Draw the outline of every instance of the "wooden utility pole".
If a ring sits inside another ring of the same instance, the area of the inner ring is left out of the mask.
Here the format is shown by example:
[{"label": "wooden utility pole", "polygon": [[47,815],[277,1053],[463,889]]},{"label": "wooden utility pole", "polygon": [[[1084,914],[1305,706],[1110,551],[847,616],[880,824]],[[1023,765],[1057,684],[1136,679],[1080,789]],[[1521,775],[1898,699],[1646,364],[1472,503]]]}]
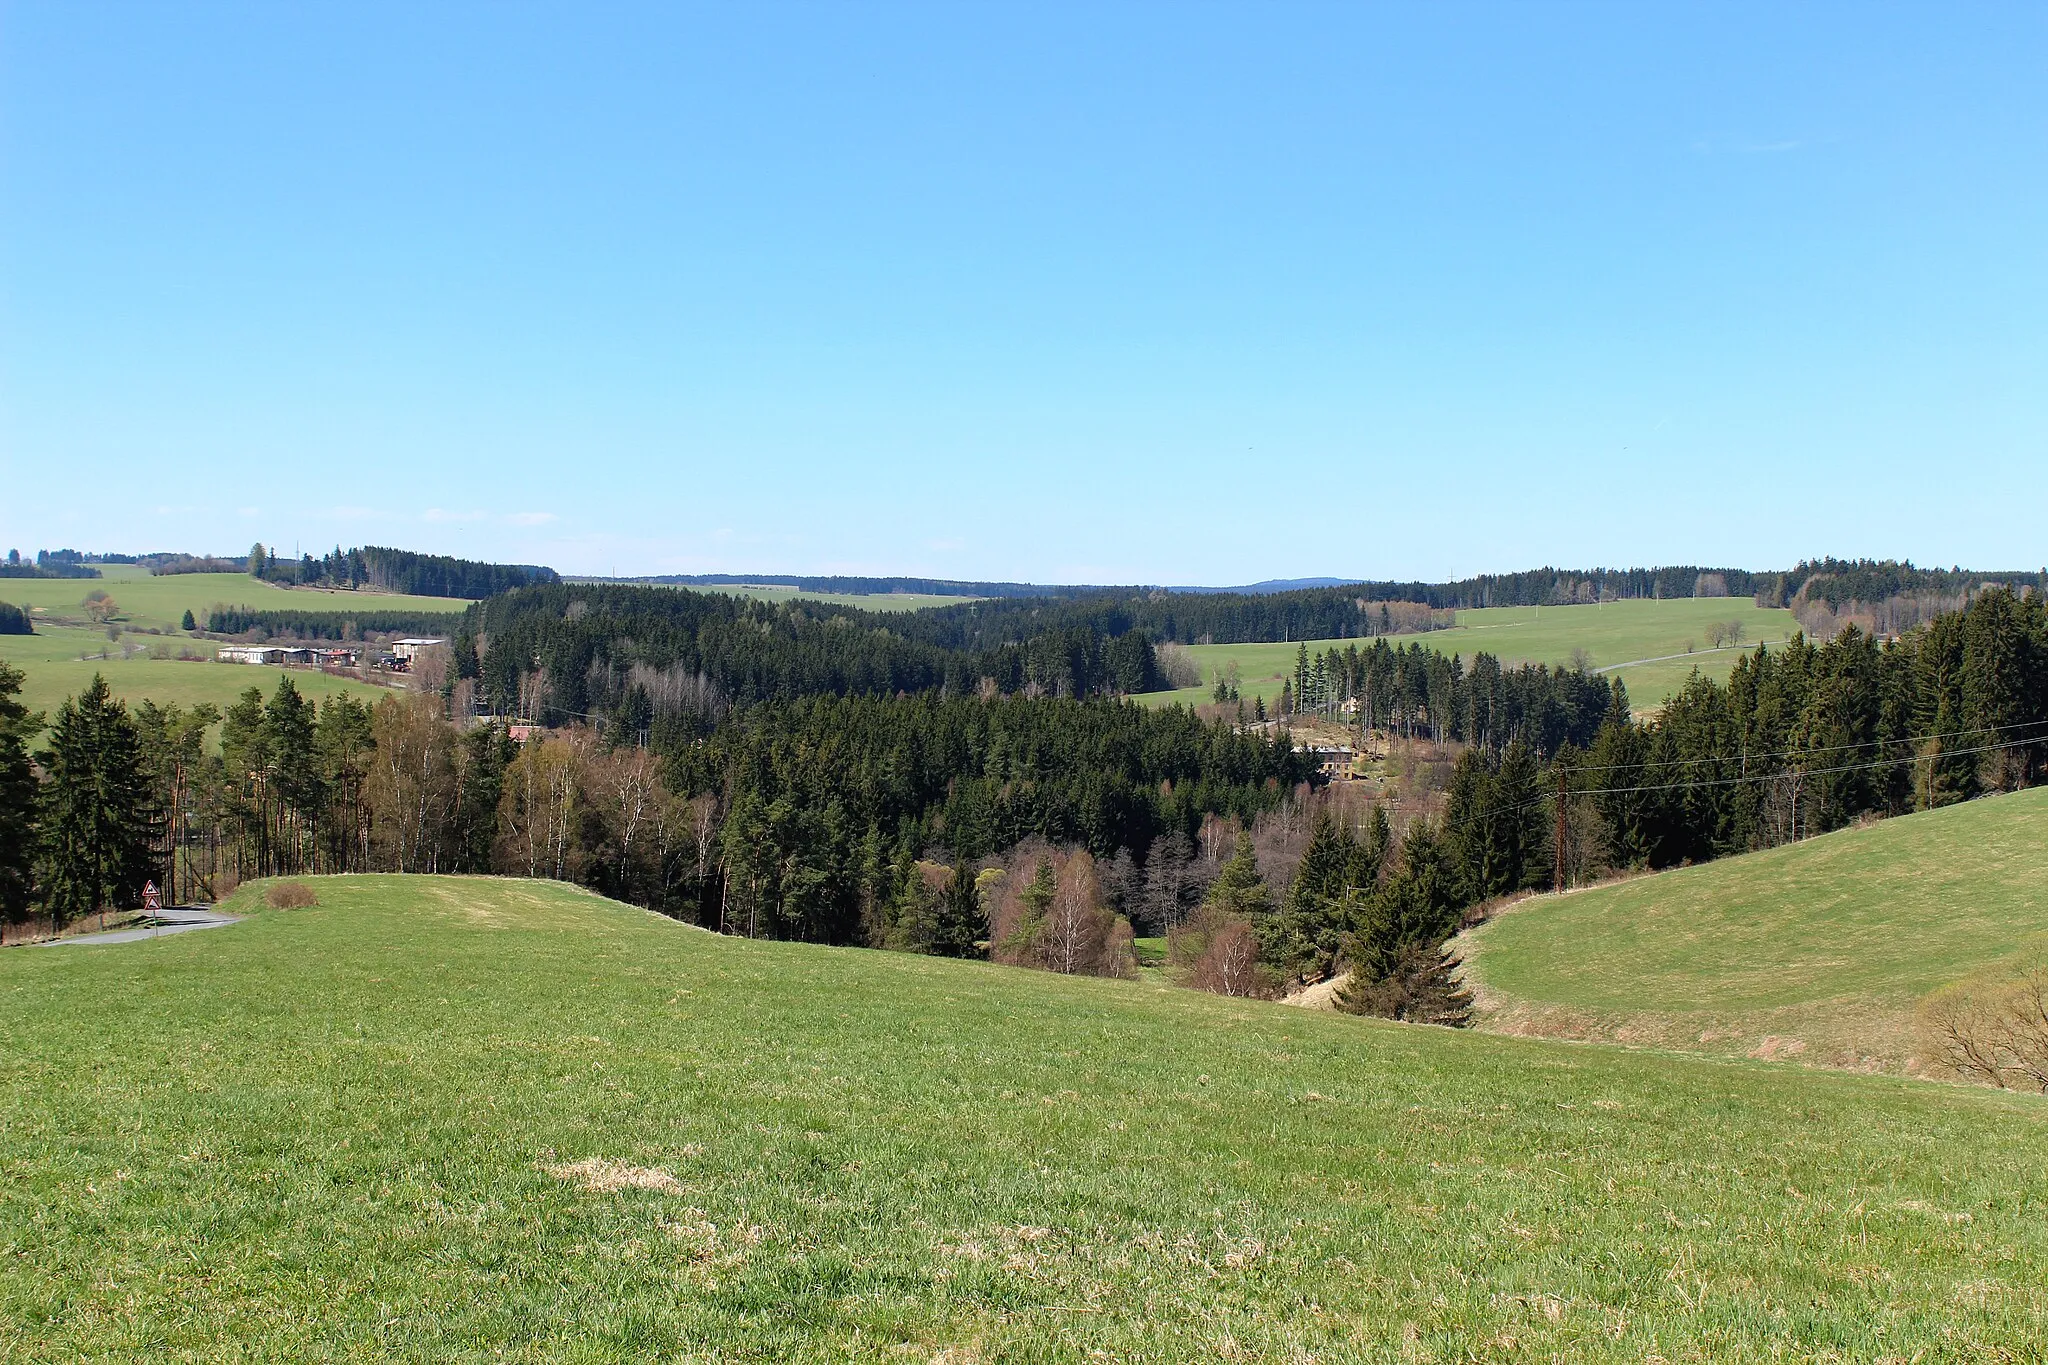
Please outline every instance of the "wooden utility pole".
[{"label": "wooden utility pole", "polygon": [[1567,835],[1566,814],[1566,777],[1563,769],[1559,767],[1557,775],[1554,846],[1554,892],[1561,892],[1565,887],[1565,864]]}]

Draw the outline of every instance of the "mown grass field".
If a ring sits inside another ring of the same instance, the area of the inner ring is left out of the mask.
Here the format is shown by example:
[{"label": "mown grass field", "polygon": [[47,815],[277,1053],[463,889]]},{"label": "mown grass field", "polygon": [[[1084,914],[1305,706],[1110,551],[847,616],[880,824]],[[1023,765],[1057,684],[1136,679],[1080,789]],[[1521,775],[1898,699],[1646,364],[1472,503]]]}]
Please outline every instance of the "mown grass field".
[{"label": "mown grass field", "polygon": [[[137,566],[106,565],[101,579],[0,579],[0,600],[38,609],[34,636],[0,636],[0,659],[24,671],[23,702],[32,709],[52,714],[65,697],[79,693],[97,671],[105,676],[114,694],[132,703],[148,698],[160,704],[209,702],[224,709],[249,685],[274,690],[278,669],[218,663],[214,656],[218,642],[194,639],[178,629],[184,610],[200,618],[215,603],[308,611],[385,610],[462,611],[468,604],[462,600],[377,593],[282,588],[238,573],[152,576]],[[317,700],[340,691],[373,700],[389,689],[295,669],[291,675],[301,691]],[[104,629],[88,623],[81,602],[94,589],[106,590],[119,607],[120,640],[109,642]],[[176,659],[182,649],[205,657],[197,662]]]},{"label": "mown grass field", "polygon": [[1462,939],[1470,974],[1484,987],[1485,1027],[1516,1032],[1609,1039],[1710,1053],[1779,1055],[1825,1065],[1899,1071],[1915,1066],[1917,1004],[1943,985],[2048,957],[2048,791],[2038,788],[1845,830],[1793,845],[1599,888],[1526,902]]},{"label": "mown grass field", "polygon": [[1485,1361],[2026,1360],[2048,1355],[2048,1104],[1989,1091],[1400,1026],[1177,991],[896,955],[717,939],[551,883],[366,877],[316,881],[318,909],[250,912],[236,927],[117,947],[11,949],[0,955],[0,1355],[12,1360],[1398,1360]]},{"label": "mown grass field", "polygon": [[460,612],[470,605],[466,600],[359,591],[283,587],[237,573],[153,576],[136,565],[104,565],[99,579],[0,579],[0,600],[45,609],[51,616],[83,620],[81,601],[93,589],[105,590],[120,606],[119,622],[131,629],[155,628],[174,631],[188,608],[201,618],[213,604],[242,605],[265,610],[346,611],[351,610]]},{"label": "mown grass field", "polygon": [[[1787,640],[1797,627],[1790,611],[1758,608],[1747,598],[1614,602],[1588,606],[1478,609],[1458,612],[1455,629],[1392,638],[1390,642],[1403,645],[1415,640],[1446,655],[1459,654],[1469,663],[1476,652],[1492,653],[1506,665],[1567,662],[1576,647],[1586,650],[1595,668],[1613,668],[1628,686],[1633,705],[1657,705],[1681,688],[1695,667],[1708,677],[1726,678],[1740,654],[1760,642]],[[1205,702],[1222,671],[1237,662],[1244,699],[1262,696],[1270,703],[1278,698],[1282,676],[1290,676],[1301,642],[1188,647],[1204,670],[1205,687],[1147,695],[1145,702]],[[1709,650],[1706,633],[1709,624],[1734,620],[1745,626],[1745,643],[1736,649]],[[1313,654],[1354,641],[1310,641]]]}]

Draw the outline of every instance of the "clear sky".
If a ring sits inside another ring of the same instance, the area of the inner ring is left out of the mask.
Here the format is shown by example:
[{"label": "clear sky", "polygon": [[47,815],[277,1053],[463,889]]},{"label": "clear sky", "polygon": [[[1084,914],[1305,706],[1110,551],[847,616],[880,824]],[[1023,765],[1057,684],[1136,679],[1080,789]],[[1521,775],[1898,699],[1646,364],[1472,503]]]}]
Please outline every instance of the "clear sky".
[{"label": "clear sky", "polygon": [[1766,568],[1829,552],[2008,569],[2048,562],[2048,5],[993,5],[97,4],[0,2],[0,547],[217,551],[379,543],[592,572],[887,572],[1048,581],[1236,582],[1295,575],[1432,577],[1535,566],[1699,562]]}]

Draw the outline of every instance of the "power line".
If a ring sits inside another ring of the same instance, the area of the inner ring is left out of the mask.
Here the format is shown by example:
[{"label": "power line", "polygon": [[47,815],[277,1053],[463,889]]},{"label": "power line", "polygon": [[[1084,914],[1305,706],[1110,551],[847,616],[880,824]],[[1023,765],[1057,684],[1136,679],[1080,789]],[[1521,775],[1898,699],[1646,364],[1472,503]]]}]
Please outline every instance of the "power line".
[{"label": "power line", "polygon": [[[1662,766],[1692,766],[1716,763],[1763,761],[1853,750],[1885,744],[1920,744],[2010,730],[2048,727],[2048,719],[1995,725],[1976,726],[1940,734],[1860,741],[1847,744],[1724,756],[1671,759]],[[1573,765],[1573,772],[1602,772],[1644,767],[1646,763],[1599,765]]]},{"label": "power line", "polygon": [[[1781,770],[1698,781],[1575,790],[1566,795],[1595,796],[1693,790],[1705,787],[1732,786],[1747,782],[1776,781],[1795,776],[1799,779],[1931,761],[1936,757],[1947,758],[1960,757],[2018,747],[2034,740],[2010,740],[2003,742],[1952,750],[1940,755],[1908,755],[1815,769]],[[1529,800],[1476,812],[1455,824],[1445,823],[1444,830],[1462,829],[1476,822],[1517,812],[1555,799],[1550,793]]]}]

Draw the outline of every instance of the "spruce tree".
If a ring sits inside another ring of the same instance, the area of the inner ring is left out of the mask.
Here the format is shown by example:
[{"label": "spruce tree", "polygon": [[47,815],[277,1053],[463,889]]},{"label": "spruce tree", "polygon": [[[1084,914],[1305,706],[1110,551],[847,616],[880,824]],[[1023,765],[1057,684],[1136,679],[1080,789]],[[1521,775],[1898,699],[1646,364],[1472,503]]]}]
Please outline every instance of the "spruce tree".
[{"label": "spruce tree", "polygon": [[180,629],[191,633],[197,629],[196,621],[193,613],[188,607],[182,614]]},{"label": "spruce tree", "polygon": [[936,955],[960,958],[980,956],[979,943],[986,938],[988,928],[975,873],[965,861],[959,861],[953,866],[951,878],[941,898],[929,951]]},{"label": "spruce tree", "polygon": [[26,916],[33,889],[33,817],[37,787],[28,752],[28,737],[41,727],[42,714],[28,712],[17,699],[24,679],[23,673],[0,662],[0,921],[11,922]]},{"label": "spruce tree", "polygon": [[154,821],[140,737],[123,704],[112,699],[103,676],[97,674],[85,692],[61,705],[42,764],[49,776],[43,792],[41,831],[50,908],[61,922],[112,906],[137,904],[143,884],[153,873]]}]

